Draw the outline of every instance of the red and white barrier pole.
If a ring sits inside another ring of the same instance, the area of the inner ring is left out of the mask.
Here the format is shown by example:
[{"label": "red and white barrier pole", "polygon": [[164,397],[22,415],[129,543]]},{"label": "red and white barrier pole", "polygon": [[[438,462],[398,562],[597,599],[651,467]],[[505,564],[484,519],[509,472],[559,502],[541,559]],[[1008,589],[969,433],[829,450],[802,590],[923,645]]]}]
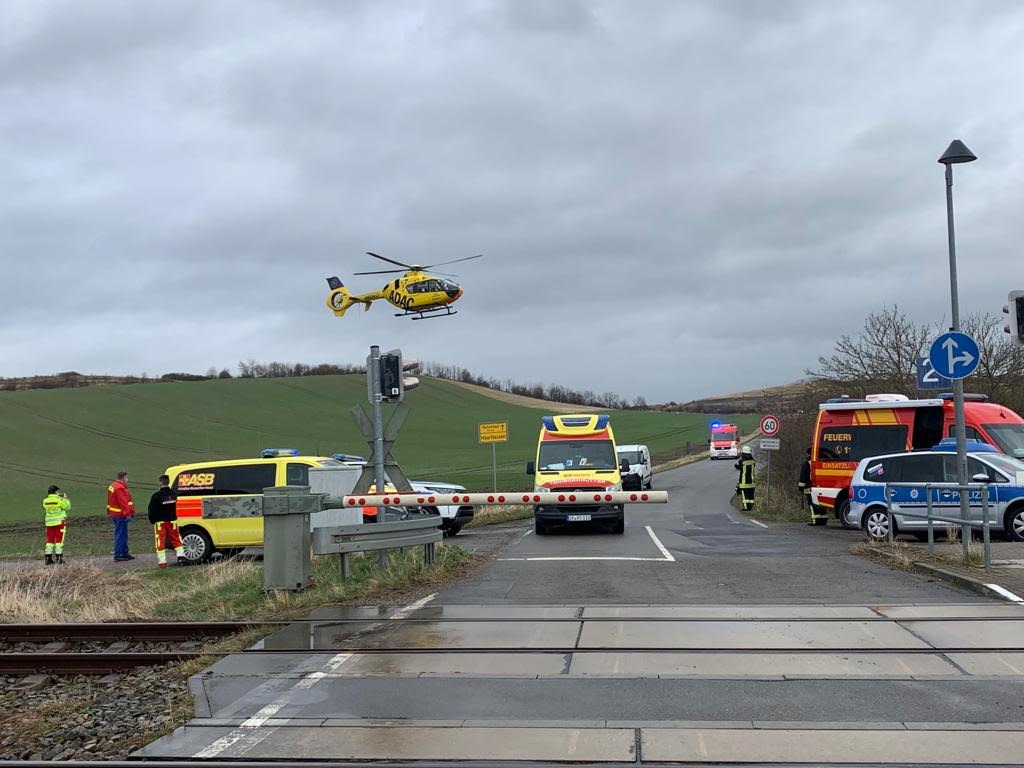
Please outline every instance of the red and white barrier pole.
[{"label": "red and white barrier pole", "polygon": [[627,491],[607,492],[595,491],[553,492],[536,493],[529,492],[461,493],[442,494],[406,493],[352,495],[342,496],[342,506],[346,508],[369,507],[397,507],[465,505],[478,506],[500,504],[524,504],[554,506],[591,506],[595,504],[640,504],[667,503],[669,494],[665,491]]}]

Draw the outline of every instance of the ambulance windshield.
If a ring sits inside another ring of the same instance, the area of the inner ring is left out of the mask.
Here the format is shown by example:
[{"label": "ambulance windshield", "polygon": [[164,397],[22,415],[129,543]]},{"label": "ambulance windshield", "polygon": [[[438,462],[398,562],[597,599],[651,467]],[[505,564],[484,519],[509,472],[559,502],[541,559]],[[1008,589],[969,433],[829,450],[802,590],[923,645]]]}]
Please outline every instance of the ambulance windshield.
[{"label": "ambulance windshield", "polygon": [[538,465],[540,471],[557,471],[573,469],[594,470],[613,470],[617,465],[613,443],[609,440],[562,440],[550,442],[541,442]]}]

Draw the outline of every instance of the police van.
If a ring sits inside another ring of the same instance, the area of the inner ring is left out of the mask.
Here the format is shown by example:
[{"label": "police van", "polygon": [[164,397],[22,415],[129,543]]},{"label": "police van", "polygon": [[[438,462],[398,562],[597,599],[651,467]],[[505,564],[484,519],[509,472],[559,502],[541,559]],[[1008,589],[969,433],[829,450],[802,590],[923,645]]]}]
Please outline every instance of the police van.
[{"label": "police van", "polygon": [[[850,519],[873,539],[883,539],[889,536],[889,519],[884,491],[887,483],[921,483],[921,488],[892,487],[894,535],[900,532],[910,533],[922,539],[927,539],[927,519],[918,518],[927,514],[926,483],[957,483],[958,475],[955,442],[944,440],[932,450],[889,454],[864,459],[858,464],[851,486]],[[1013,540],[1024,541],[1024,461],[999,453],[996,447],[973,441],[968,448],[968,482],[988,484],[989,521],[995,531],[1002,531]],[[954,489],[938,488],[930,491],[933,514],[943,517],[960,518],[960,493]],[[982,490],[970,491],[970,520],[983,520]],[[902,516],[899,511],[911,512],[915,517]],[[932,524],[942,530],[946,523]]]},{"label": "police van", "polygon": [[172,466],[166,470],[172,489],[178,494],[177,514],[185,560],[192,563],[206,562],[217,552],[228,557],[248,547],[262,547],[264,541],[263,518],[259,516],[223,519],[207,519],[202,516],[203,499],[208,497],[259,494],[269,487],[288,485],[310,485],[310,471],[319,468],[336,468],[355,477],[354,469],[332,458],[300,455],[297,449],[266,449],[256,458],[204,462]]}]

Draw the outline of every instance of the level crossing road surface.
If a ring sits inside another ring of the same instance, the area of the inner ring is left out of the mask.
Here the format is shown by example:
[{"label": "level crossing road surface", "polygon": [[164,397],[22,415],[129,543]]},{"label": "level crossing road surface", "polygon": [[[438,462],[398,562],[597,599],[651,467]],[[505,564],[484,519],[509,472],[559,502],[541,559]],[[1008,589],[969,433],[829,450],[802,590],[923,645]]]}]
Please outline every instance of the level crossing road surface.
[{"label": "level crossing road surface", "polygon": [[628,507],[625,536],[574,530],[539,538],[524,526],[480,575],[405,606],[324,609],[263,640],[254,650],[228,656],[192,680],[197,715],[189,724],[141,751],[142,756],[177,758],[450,761],[480,760],[589,763],[884,764],[1019,764],[1024,754],[1024,607],[974,596],[849,554],[857,532],[757,523],[735,511],[728,503],[736,478],[731,463],[704,462],[657,476],[654,487],[670,490],[669,505]]}]

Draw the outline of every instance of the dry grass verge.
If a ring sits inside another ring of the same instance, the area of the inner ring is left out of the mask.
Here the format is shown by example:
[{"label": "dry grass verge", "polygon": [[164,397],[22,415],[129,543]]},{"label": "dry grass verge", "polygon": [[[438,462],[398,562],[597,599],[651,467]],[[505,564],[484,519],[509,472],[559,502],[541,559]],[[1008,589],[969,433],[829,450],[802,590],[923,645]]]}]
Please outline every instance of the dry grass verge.
[{"label": "dry grass verge", "polygon": [[532,505],[495,505],[476,507],[473,520],[465,527],[472,528],[507,523],[532,518],[533,514]]},{"label": "dry grass verge", "polygon": [[414,590],[437,585],[460,576],[475,564],[476,558],[455,546],[438,546],[436,566],[424,565],[421,547],[391,554],[383,570],[377,564],[376,554],[354,558],[351,578],[341,580],[337,557],[316,557],[311,566],[312,586],[302,592],[263,595],[261,563],[239,558],[193,567],[162,570],[119,572],[106,571],[90,564],[70,564],[60,567],[0,571],[0,621],[35,623],[154,619],[177,620],[225,620],[292,617],[322,605],[392,599]]}]

